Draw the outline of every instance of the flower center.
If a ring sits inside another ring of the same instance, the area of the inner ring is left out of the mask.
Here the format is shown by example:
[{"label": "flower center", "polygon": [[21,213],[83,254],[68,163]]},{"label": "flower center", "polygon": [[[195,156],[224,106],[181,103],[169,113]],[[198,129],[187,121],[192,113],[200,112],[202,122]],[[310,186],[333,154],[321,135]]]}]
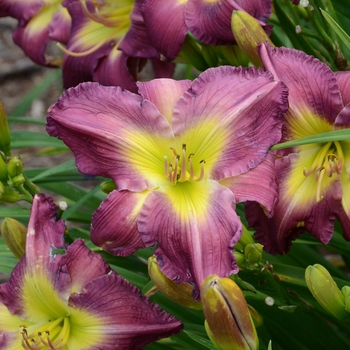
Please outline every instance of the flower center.
[{"label": "flower center", "polygon": [[69,317],[62,317],[52,321],[50,321],[44,324],[36,324],[29,326],[21,325],[21,333],[22,339],[21,344],[24,349],[31,350],[37,350],[41,349],[46,348],[53,350],[60,350],[64,348],[68,340],[70,332],[70,324]]},{"label": "flower center", "polygon": [[[59,48],[67,55],[75,57],[83,57],[93,53],[96,51],[109,41],[113,40],[113,45],[116,49],[128,31],[130,26],[130,14],[131,14],[134,2],[130,0],[120,1],[113,3],[109,1],[105,2],[105,6],[101,6],[100,2],[96,0],[92,0],[93,8],[93,12],[90,11],[85,0],[80,0],[82,6],[82,10],[85,16],[90,19],[95,23],[101,24],[102,26],[113,29],[106,32],[99,27],[93,29],[92,26],[90,32],[86,32],[86,34],[81,34],[79,37],[87,43],[91,43],[90,48],[81,52],[70,51],[58,43]],[[83,32],[84,28],[80,30]]]},{"label": "flower center", "polygon": [[173,154],[171,163],[169,163],[167,156],[164,156],[164,176],[168,178],[171,184],[176,184],[177,182],[181,182],[190,181],[188,182],[196,181],[200,181],[204,179],[204,168],[205,160],[200,160],[200,171],[198,176],[195,176],[193,161],[192,159],[195,154],[191,153],[187,156],[186,148],[186,144],[182,144],[182,155],[178,154],[175,148],[171,148]]},{"label": "flower center", "polygon": [[342,150],[341,145],[338,141],[329,142],[320,148],[309,170],[307,172],[305,167],[303,171],[304,176],[308,176],[313,173],[317,182],[316,201],[319,202],[324,198],[321,194],[321,185],[325,175],[331,178],[333,174],[342,174],[344,167],[344,155]]}]

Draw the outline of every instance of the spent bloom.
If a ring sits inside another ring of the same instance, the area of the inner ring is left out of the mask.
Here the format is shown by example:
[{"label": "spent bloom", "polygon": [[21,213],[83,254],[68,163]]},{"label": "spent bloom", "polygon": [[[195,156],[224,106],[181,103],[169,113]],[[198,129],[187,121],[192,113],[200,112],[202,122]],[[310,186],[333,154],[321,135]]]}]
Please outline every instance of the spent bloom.
[{"label": "spent bloom", "polygon": [[[97,245],[117,255],[128,255],[143,247],[158,244],[155,254],[160,268],[167,277],[177,283],[186,282],[193,283],[197,292],[205,276],[215,273],[225,277],[238,270],[231,250],[241,235],[241,223],[235,212],[235,202],[247,200],[257,200],[268,211],[272,210],[275,200],[273,166],[272,157],[266,157],[268,149],[281,138],[282,113],[287,109],[287,92],[283,83],[274,81],[270,73],[256,68],[246,69],[223,66],[207,70],[192,82],[187,80],[156,79],[146,83],[138,83],[140,95],[115,87],[105,87],[92,83],[84,83],[65,92],[54,106],[50,107],[47,128],[48,133],[63,140],[75,155],[78,168],[83,173],[105,176],[114,180],[117,189],[112,191],[93,216],[90,239]],[[256,177],[261,178],[257,184]]]},{"label": "spent bloom", "polygon": [[[142,296],[137,288],[121,277],[109,267],[99,255],[90,251],[80,238],[67,247],[63,243],[64,222],[55,220],[56,207],[51,198],[42,195],[34,196],[31,217],[29,221],[25,255],[14,269],[8,282],[0,285],[0,349],[70,349],[74,350],[85,349],[139,349],[147,344],[180,331],[181,323]],[[62,254],[54,252],[57,248],[61,248],[66,252]]]},{"label": "spent bloom", "polygon": [[[263,211],[253,203],[247,203],[247,216],[249,224],[257,230],[256,236],[270,253],[286,253],[289,249],[292,240],[298,237],[302,233],[307,231],[326,245],[331,238],[334,230],[334,222],[337,218],[342,226],[344,237],[350,240],[350,141],[329,141],[303,145],[278,152],[276,162],[276,175],[279,186],[279,200],[276,206],[274,217],[268,218],[264,215]],[[289,109],[285,116],[282,141],[296,140],[301,138],[339,129],[350,128],[349,100],[349,72],[334,74],[329,67],[313,57],[297,50],[284,48],[273,48],[266,44],[260,46],[260,55],[265,68],[273,74],[275,79],[279,79],[285,83],[289,89]]]}]

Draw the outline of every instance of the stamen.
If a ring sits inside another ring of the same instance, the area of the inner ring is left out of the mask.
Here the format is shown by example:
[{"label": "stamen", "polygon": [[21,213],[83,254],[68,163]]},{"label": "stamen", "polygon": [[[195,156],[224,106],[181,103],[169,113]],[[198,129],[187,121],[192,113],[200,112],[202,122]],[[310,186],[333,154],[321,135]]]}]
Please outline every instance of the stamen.
[{"label": "stamen", "polygon": [[317,183],[316,200],[318,202],[319,202],[325,197],[321,195],[321,187],[323,178],[325,171],[324,167],[322,167],[318,169],[317,172],[319,176],[317,176],[318,178]]},{"label": "stamen", "polygon": [[204,179],[204,164],[206,163],[205,160],[201,160],[200,163],[201,167],[200,171],[200,175],[196,180],[196,181],[200,181]]},{"label": "stamen", "polygon": [[182,158],[181,171],[179,179],[180,182],[182,182],[186,181],[186,144],[183,144],[182,147]]},{"label": "stamen", "polygon": [[323,166],[322,162],[324,161],[326,154],[328,151],[331,145],[331,142],[329,142],[323,146],[318,152],[318,153],[313,162],[308,172],[305,168],[303,171],[304,176],[308,176],[316,169],[318,169],[322,167]]},{"label": "stamen", "polygon": [[189,162],[190,172],[189,181],[193,181],[195,177],[194,172],[193,164],[192,160],[192,156],[195,154],[191,153],[188,158]]},{"label": "stamen", "polygon": [[341,145],[340,144],[338,141],[334,141],[335,147],[336,145],[336,150],[338,155],[337,168],[337,173],[339,174],[343,172],[344,164],[344,156]]}]

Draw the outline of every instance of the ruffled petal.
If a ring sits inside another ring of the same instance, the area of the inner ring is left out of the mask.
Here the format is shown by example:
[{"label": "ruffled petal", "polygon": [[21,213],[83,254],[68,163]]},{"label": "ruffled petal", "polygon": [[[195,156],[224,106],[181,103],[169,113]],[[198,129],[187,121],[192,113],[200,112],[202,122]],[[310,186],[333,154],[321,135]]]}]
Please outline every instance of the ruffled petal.
[{"label": "ruffled petal", "polygon": [[92,219],[91,234],[91,239],[94,244],[110,252],[114,255],[126,256],[135,252],[140,248],[145,246],[138,231],[137,223],[137,219],[142,206],[150,191],[145,191],[137,193],[126,191],[114,191],[109,194],[107,199],[103,201],[101,205],[95,212]]},{"label": "ruffled petal", "polygon": [[[172,316],[161,310],[157,305],[150,303],[146,297],[142,296],[140,290],[128,282],[113,271],[109,274],[95,279],[86,285],[81,293],[72,294],[69,304],[74,310],[86,311],[86,313],[94,316],[97,322],[94,324],[84,324],[84,333],[89,334],[99,334],[99,348],[106,350],[111,350],[117,347],[121,349],[139,349],[148,344],[162,338],[178,333],[182,327],[181,323]],[[87,348],[82,336],[76,337],[73,333],[69,343],[69,348],[75,349]],[[72,330],[74,329],[75,313],[71,315]]]},{"label": "ruffled petal", "polygon": [[48,26],[49,30],[49,35],[50,39],[54,40],[61,43],[66,44],[68,41],[70,33],[71,25],[71,17],[69,14],[67,9],[61,6],[62,7],[59,7],[58,11],[53,14],[52,19]]},{"label": "ruffled petal", "polygon": [[174,137],[169,124],[153,104],[148,101],[142,101],[141,97],[117,87],[105,87],[95,83],[83,83],[77,87],[70,89],[62,95],[56,104],[50,107],[47,125],[47,130],[50,135],[59,137],[70,147],[75,155],[78,168],[83,173],[94,175],[101,175],[114,180],[119,190],[127,189],[133,191],[156,188],[164,181],[164,148],[167,152]]},{"label": "ruffled petal", "polygon": [[230,189],[234,193],[237,204],[238,202],[255,201],[264,207],[269,217],[273,216],[275,206],[278,200],[278,194],[276,178],[276,173],[274,165],[274,157],[272,153],[268,153],[267,157],[256,167],[243,174],[236,176],[227,178],[221,181],[220,184]]},{"label": "ruffled petal", "polygon": [[177,101],[182,94],[190,88],[191,84],[191,80],[184,80],[178,81],[171,79],[155,79],[145,83],[139,82],[137,84],[140,93],[143,98],[151,101],[168,121],[171,125],[174,107]]},{"label": "ruffled petal", "polygon": [[232,0],[222,1],[216,0],[212,1],[194,0],[189,0],[186,5],[185,16],[185,21],[190,31],[196,38],[205,43],[211,45],[216,45],[231,44],[235,42],[231,28],[231,18],[233,10],[244,10],[257,19],[262,26],[266,26],[264,22],[269,18],[272,8],[270,0],[257,1],[251,0]]},{"label": "ruffled petal", "polygon": [[303,176],[303,169],[309,166],[308,160],[318,151],[312,144],[308,150],[299,155],[293,154],[276,160],[276,167],[277,177],[279,184],[279,201],[276,206],[273,218],[268,219],[258,204],[250,202],[246,206],[246,214],[249,225],[256,230],[256,237],[264,246],[269,253],[275,254],[279,253],[282,254],[287,253],[290,248],[291,241],[295,239],[302,233],[307,231],[320,240],[323,244],[327,244],[333,235],[334,227],[334,222],[341,209],[342,193],[341,184],[339,178],[335,176],[328,178],[325,174],[322,182],[320,192],[324,198],[318,202],[316,201],[317,183],[313,175]]},{"label": "ruffled petal", "polygon": [[333,124],[337,115],[343,107],[342,101],[338,84],[334,74],[327,65],[301,51],[288,48],[273,48],[266,43],[259,46],[259,51],[264,67],[272,73],[276,79],[283,81],[287,86],[289,90],[289,100],[290,108],[293,113],[286,113],[286,123],[292,122],[289,119],[294,119],[296,124],[305,113],[307,113],[315,115],[329,124]]},{"label": "ruffled petal", "polygon": [[171,60],[175,59],[180,51],[188,30],[184,18],[184,12],[186,1],[178,0],[145,0],[142,9],[143,17],[146,25],[146,29],[150,39],[158,51],[164,55],[166,59]]},{"label": "ruffled petal", "polygon": [[348,71],[344,71],[340,72],[340,71],[334,73],[336,78],[339,85],[340,91],[342,96],[343,104],[346,105],[350,103],[350,72]]},{"label": "ruffled petal", "polygon": [[187,145],[188,153],[193,153],[193,162],[198,172],[200,160],[205,160],[205,170],[208,177],[216,180],[220,180],[243,173],[254,167],[264,159],[270,146],[278,142],[281,137],[282,115],[287,109],[287,88],[280,82],[275,82],[269,72],[254,68],[246,69],[224,66],[209,69],[200,75],[193,83],[191,87],[178,101],[174,109],[173,126],[174,134],[182,143]]},{"label": "ruffled petal", "polygon": [[158,264],[165,275],[177,283],[184,281],[194,283],[198,295],[200,286],[204,278],[212,274],[217,274],[221,276],[228,276],[233,273],[238,272],[232,252],[233,247],[240,237],[242,228],[239,220],[235,212],[235,201],[234,196],[230,190],[211,180],[206,181],[178,183],[174,186],[169,185],[151,193],[146,200],[141,210],[138,221],[139,230],[146,245],[151,246],[157,243],[158,246],[154,254],[157,258]]},{"label": "ruffled petal", "polygon": [[1,2],[0,17],[10,16],[15,18],[19,20],[19,24],[21,25],[28,21],[31,17],[38,13],[44,4],[44,0],[19,0],[15,1],[11,0],[2,0]]}]

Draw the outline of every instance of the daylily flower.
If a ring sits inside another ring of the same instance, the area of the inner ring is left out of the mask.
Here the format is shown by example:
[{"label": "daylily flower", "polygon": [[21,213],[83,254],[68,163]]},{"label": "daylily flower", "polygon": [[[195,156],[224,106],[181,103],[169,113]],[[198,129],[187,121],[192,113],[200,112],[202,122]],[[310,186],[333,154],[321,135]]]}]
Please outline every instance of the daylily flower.
[{"label": "daylily flower", "polygon": [[[47,130],[50,135],[59,137],[71,148],[76,158],[78,169],[84,173],[108,177],[114,180],[117,190],[112,191],[93,216],[90,239],[97,245],[115,254],[124,255],[131,254],[141,247],[159,244],[154,254],[163,273],[173,281],[194,283],[196,292],[205,276],[215,273],[223,277],[238,271],[231,250],[241,235],[241,224],[235,212],[235,202],[240,199],[258,200],[267,210],[271,210],[277,195],[273,190],[273,170],[270,157],[265,158],[269,147],[280,139],[281,113],[287,109],[287,93],[284,84],[273,80],[271,74],[255,68],[247,69],[223,66],[205,71],[194,81],[176,81],[169,79],[158,79],[145,83],[138,83],[140,96],[116,87],[105,87],[89,82],[68,90],[49,111]],[[246,186],[254,182],[254,188],[247,190]],[[254,177],[259,176],[258,183]]]},{"label": "daylily flower", "polygon": [[[64,4],[67,8],[72,18],[72,31],[66,48],[61,47],[66,54],[63,64],[63,78],[66,89],[85,81],[97,81],[104,85],[117,85],[136,92],[137,90],[135,82],[138,73],[143,67],[146,62],[146,58],[158,58],[159,54],[153,46],[147,36],[140,8],[143,0],[129,0],[117,1],[111,0],[97,1],[75,0],[65,0]],[[166,72],[166,77],[170,77],[175,66],[171,65]]]},{"label": "daylily flower", "polygon": [[[180,322],[140,295],[140,291],[125,280],[109,267],[99,255],[91,252],[79,238],[66,248],[63,241],[64,222],[55,220],[56,207],[51,198],[40,195],[34,197],[31,217],[29,222],[25,256],[14,269],[8,282],[0,285],[0,349],[105,349],[139,349],[147,344],[180,331],[181,327]],[[56,248],[63,248],[67,251],[62,255],[54,252]]]},{"label": "daylily flower", "polygon": [[0,17],[9,16],[16,18],[19,22],[18,28],[13,32],[13,41],[24,50],[25,54],[35,62],[41,65],[55,67],[60,66],[61,62],[61,58],[50,55],[45,52],[47,46],[50,41],[54,41],[66,43],[70,32],[71,19],[66,9],[61,4],[63,0],[2,0],[0,4]]},{"label": "daylily flower", "polygon": [[168,59],[175,59],[179,52],[186,36],[189,30],[196,38],[204,43],[211,45],[222,45],[236,43],[231,28],[231,18],[233,10],[243,10],[247,12],[257,19],[262,26],[270,33],[271,27],[265,23],[271,14],[272,8],[272,0],[257,1],[247,0],[230,0],[216,1],[190,0],[186,1],[180,0],[144,0],[142,7],[142,11],[148,34],[157,50],[163,54]]},{"label": "daylily flower", "polygon": [[[249,224],[257,230],[256,236],[270,253],[286,253],[289,249],[291,242],[306,230],[326,245],[333,235],[335,219],[339,219],[343,229],[344,237],[350,241],[350,141],[335,141],[329,142],[305,145],[279,152],[276,161],[276,174],[279,185],[279,201],[275,209],[274,218],[266,218],[262,211],[253,203],[248,204],[246,210]],[[284,131],[282,141],[288,141],[334,130],[350,127],[349,100],[349,72],[335,75],[329,67],[312,57],[300,51],[284,48],[273,48],[265,44],[260,47],[260,55],[266,69],[273,73],[276,79],[284,81],[289,89],[289,110],[285,115]]]}]

